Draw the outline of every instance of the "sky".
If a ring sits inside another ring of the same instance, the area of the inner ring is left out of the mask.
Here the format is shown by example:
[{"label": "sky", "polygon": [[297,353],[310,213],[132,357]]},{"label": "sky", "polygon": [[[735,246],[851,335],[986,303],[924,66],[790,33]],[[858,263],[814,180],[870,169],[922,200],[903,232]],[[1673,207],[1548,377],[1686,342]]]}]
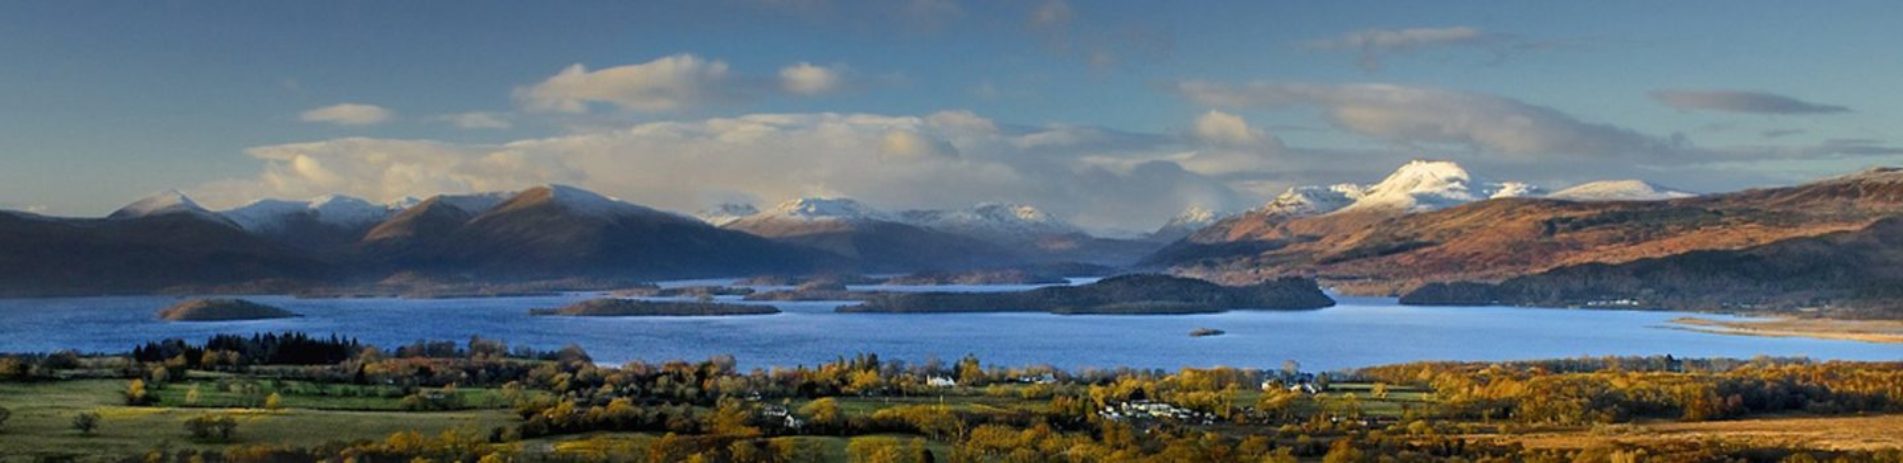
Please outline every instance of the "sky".
[{"label": "sky", "polygon": [[1292,185],[1375,181],[1409,159],[1452,159],[1483,179],[1527,181],[1552,190],[1591,180],[1636,178],[1703,193],[1786,184],[1902,161],[1903,92],[1893,91],[1903,67],[1894,54],[1903,3],[1878,1],[1340,2],[1148,2],[1052,0],[737,0],[629,2],[395,2],[89,1],[0,3],[0,155],[0,208],[93,217],[154,192],[177,188],[213,209],[264,198],[306,198],[335,192],[383,202],[442,193],[510,190],[551,183],[575,185],[645,205],[686,212],[733,201],[762,206],[804,196],[850,197],[887,209],[962,207],[981,202],[1023,202],[1097,230],[1146,230],[1191,206],[1233,211],[1255,207]]}]

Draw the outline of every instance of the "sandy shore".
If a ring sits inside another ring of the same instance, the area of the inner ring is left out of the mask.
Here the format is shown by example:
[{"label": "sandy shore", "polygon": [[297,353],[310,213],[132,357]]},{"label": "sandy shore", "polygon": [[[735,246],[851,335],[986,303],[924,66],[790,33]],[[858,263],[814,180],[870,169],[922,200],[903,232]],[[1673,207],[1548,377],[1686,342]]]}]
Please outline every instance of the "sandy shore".
[{"label": "sandy shore", "polygon": [[1723,334],[1780,337],[1801,337],[1881,343],[1903,343],[1903,321],[1889,320],[1843,320],[1786,318],[1758,321],[1723,321],[1692,317],[1682,317],[1671,321],[1676,328]]}]

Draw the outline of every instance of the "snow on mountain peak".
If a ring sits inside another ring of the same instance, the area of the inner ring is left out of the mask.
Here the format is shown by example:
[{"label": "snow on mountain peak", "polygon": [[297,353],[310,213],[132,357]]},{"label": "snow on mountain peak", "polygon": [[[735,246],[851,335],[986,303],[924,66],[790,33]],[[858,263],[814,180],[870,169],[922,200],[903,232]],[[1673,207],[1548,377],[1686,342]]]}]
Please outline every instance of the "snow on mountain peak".
[{"label": "snow on mountain peak", "polygon": [[267,231],[283,227],[296,217],[305,216],[327,225],[350,228],[370,226],[387,219],[395,212],[390,206],[375,204],[359,198],[333,194],[320,196],[304,201],[269,199],[258,200],[243,206],[218,213],[249,231]]},{"label": "snow on mountain peak", "polygon": [[1329,186],[1302,186],[1292,187],[1262,207],[1260,211],[1276,215],[1307,216],[1354,210],[1385,210],[1411,213],[1433,210],[1486,199],[1537,196],[1543,193],[1539,187],[1523,182],[1489,182],[1474,176],[1454,162],[1437,160],[1416,160],[1406,163],[1374,185],[1361,185],[1346,183]]},{"label": "snow on mountain peak", "polygon": [[510,198],[516,195],[516,192],[488,192],[437,196],[440,202],[472,214],[479,214],[494,208]]},{"label": "snow on mountain peak", "polygon": [[885,213],[852,199],[840,198],[806,197],[784,201],[771,210],[758,214],[772,217],[802,220],[890,220]]},{"label": "snow on mountain peak", "polygon": [[1365,194],[1365,188],[1359,185],[1343,183],[1331,186],[1305,186],[1291,187],[1262,208],[1264,212],[1279,215],[1311,215],[1328,213],[1348,206]]},{"label": "snow on mountain peak", "polygon": [[557,184],[549,184],[528,189],[517,195],[519,197],[530,197],[545,196],[548,202],[561,207],[572,213],[598,217],[612,217],[657,212],[646,207],[630,203],[577,187]]},{"label": "snow on mountain peak", "polygon": [[421,203],[424,199],[413,196],[405,196],[386,203],[383,206],[393,211],[402,211]]},{"label": "snow on mountain peak", "polygon": [[1522,182],[1511,181],[1499,183],[1487,199],[1527,197],[1536,197],[1544,194],[1544,189],[1538,186]]},{"label": "snow on mountain peak", "polygon": [[1589,182],[1561,190],[1552,194],[1549,198],[1577,201],[1645,201],[1683,198],[1697,196],[1697,194],[1670,188],[1636,179],[1612,180]]},{"label": "snow on mountain peak", "polygon": [[1163,225],[1149,235],[1149,239],[1161,241],[1174,241],[1188,236],[1217,222],[1232,216],[1234,214],[1219,212],[1200,205],[1192,205],[1172,218]]},{"label": "snow on mountain peak", "polygon": [[338,195],[326,195],[311,199],[308,203],[308,209],[316,214],[318,220],[328,224],[343,226],[359,226],[370,225],[386,219],[392,214],[392,210],[386,206],[374,204],[360,198]]},{"label": "snow on mountain peak", "polygon": [[751,204],[737,203],[724,203],[714,207],[696,212],[694,216],[714,226],[724,226],[749,216],[760,214],[759,210]]},{"label": "snow on mountain peak", "polygon": [[1200,224],[1205,225],[1216,220],[1218,214],[1212,210],[1199,205],[1194,205],[1187,208],[1182,212],[1172,218],[1169,223],[1190,224]]},{"label": "snow on mountain peak", "polygon": [[997,241],[1026,241],[1045,236],[1079,233],[1079,229],[1033,206],[1020,204],[989,202],[978,204],[970,208],[945,210],[916,210],[906,211],[901,214],[904,221],[913,225]]},{"label": "snow on mountain peak", "polygon": [[1380,182],[1365,189],[1364,193],[1351,204],[1339,210],[1396,210],[1404,212],[1419,212],[1435,210],[1481,200],[1497,198],[1533,196],[1540,194],[1540,189],[1533,185],[1521,182],[1489,182],[1476,177],[1452,161],[1416,160],[1408,163]]},{"label": "snow on mountain peak", "polygon": [[148,196],[121,208],[108,216],[114,219],[123,219],[182,213],[214,218],[219,217],[205,209],[182,193],[174,189],[161,192]]}]

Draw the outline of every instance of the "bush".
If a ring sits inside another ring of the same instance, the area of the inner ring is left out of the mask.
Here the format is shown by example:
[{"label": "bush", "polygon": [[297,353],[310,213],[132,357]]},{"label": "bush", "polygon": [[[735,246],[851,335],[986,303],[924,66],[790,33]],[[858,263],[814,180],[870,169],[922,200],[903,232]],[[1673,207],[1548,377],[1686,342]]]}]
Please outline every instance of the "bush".
[{"label": "bush", "polygon": [[203,415],[186,420],[183,426],[194,439],[207,440],[214,437],[224,441],[229,441],[235,433],[237,422],[231,415]]},{"label": "bush", "polygon": [[12,413],[11,410],[4,407],[0,407],[0,430],[4,430],[5,423],[10,419]]},{"label": "bush", "polygon": [[72,423],[73,428],[85,435],[92,435],[99,425],[101,420],[100,414],[93,412],[82,412],[74,416]]}]

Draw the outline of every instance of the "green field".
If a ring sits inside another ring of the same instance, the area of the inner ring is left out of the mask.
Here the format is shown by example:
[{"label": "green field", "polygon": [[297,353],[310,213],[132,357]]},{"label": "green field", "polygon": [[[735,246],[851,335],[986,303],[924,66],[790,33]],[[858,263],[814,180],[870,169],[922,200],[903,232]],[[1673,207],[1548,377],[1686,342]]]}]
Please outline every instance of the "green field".
[{"label": "green field", "polygon": [[[284,407],[321,410],[358,411],[405,411],[402,401],[404,394],[400,388],[389,386],[369,386],[313,383],[297,381],[251,380],[226,376],[208,377],[195,376],[187,380],[168,384],[163,388],[150,391],[158,399],[154,405],[169,407],[198,408],[253,408],[262,407],[266,397],[273,392],[279,393]],[[510,402],[504,399],[502,391],[492,388],[462,388],[457,391],[462,403],[461,409],[506,408]],[[196,386],[199,395],[195,402],[188,401],[188,394]]]},{"label": "green field", "polygon": [[[231,413],[240,423],[233,443],[266,443],[310,446],[332,441],[378,440],[400,431],[413,430],[429,434],[458,430],[487,434],[490,429],[516,421],[511,412],[500,410],[436,412],[348,411],[298,408],[288,395],[286,409],[274,411],[255,409],[194,409],[125,406],[123,396],[126,380],[81,380],[29,383],[0,383],[0,406],[13,410],[13,416],[0,431],[0,462],[33,461],[53,457],[74,457],[81,461],[119,461],[109,456],[132,455],[162,446],[212,449],[226,447],[230,442],[195,442],[183,425],[186,420],[209,413]],[[99,413],[102,419],[94,435],[84,435],[70,427],[75,414],[87,411]]]}]

